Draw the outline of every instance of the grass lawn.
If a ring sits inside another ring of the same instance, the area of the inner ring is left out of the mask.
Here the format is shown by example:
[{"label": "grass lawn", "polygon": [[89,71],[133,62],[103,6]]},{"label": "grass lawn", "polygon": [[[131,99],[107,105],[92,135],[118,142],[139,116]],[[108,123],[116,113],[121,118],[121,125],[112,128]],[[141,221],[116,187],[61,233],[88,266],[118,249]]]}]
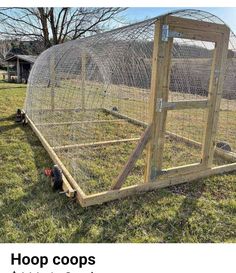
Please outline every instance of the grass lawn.
[{"label": "grass lawn", "polygon": [[51,160],[30,128],[20,126],[14,122],[14,115],[17,108],[22,108],[24,102],[26,87],[25,85],[0,82],[0,196],[0,242],[236,242],[236,173],[215,176],[190,183],[130,197],[123,200],[111,202],[103,205],[86,208],[82,208],[73,201],[51,191],[49,182],[43,173],[44,168],[52,165]]}]

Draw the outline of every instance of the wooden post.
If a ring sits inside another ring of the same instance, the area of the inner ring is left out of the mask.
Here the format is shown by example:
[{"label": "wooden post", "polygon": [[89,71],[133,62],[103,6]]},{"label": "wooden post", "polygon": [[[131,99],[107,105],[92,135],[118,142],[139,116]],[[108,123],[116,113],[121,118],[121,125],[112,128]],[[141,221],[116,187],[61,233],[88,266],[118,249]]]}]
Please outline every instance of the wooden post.
[{"label": "wooden post", "polygon": [[145,174],[145,182],[149,182],[155,178],[158,172],[162,167],[162,159],[164,144],[167,110],[163,109],[158,110],[157,106],[163,102],[167,102],[168,100],[169,83],[170,69],[171,51],[173,42],[173,38],[169,38],[167,42],[162,40],[162,26],[167,23],[167,19],[160,19],[160,20],[156,22],[155,30],[153,54],[152,72],[151,89],[149,123],[153,125],[152,128],[153,128],[150,142],[148,145],[147,160]]},{"label": "wooden post", "polygon": [[86,73],[86,55],[84,52],[82,55],[82,60],[81,75],[81,85],[82,99],[81,97],[82,101],[82,110],[85,110],[85,89]]},{"label": "wooden post", "polygon": [[222,97],[223,85],[224,76],[228,50],[229,36],[230,32],[228,28],[225,28],[225,32],[221,36],[221,38],[216,41],[211,70],[209,89],[209,96],[208,94],[209,101],[209,105],[206,125],[204,137],[204,141],[202,151],[202,164],[208,167],[212,167],[215,146],[215,142],[217,127],[219,116],[221,97]]},{"label": "wooden post", "polygon": [[17,59],[17,83],[20,83],[21,81],[20,65],[20,62],[18,56]]}]

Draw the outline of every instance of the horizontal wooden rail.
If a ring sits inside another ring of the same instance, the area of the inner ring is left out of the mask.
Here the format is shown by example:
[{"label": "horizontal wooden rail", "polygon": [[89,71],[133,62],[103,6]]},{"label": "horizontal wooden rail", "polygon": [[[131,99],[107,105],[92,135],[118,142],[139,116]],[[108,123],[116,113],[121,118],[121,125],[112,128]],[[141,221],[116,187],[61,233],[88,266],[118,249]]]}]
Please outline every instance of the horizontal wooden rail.
[{"label": "horizontal wooden rail", "polygon": [[126,115],[119,113],[120,112],[110,110],[106,108],[103,108],[103,111],[119,118],[125,119],[126,120],[136,125],[139,125],[146,128],[149,125],[145,122],[141,121],[137,119],[132,118]]},{"label": "horizontal wooden rail", "polygon": [[[183,141],[185,144],[196,147],[196,148],[200,148],[202,147],[202,143],[196,141],[179,135],[168,131],[167,130],[166,134],[174,139],[178,140],[179,141]],[[231,161],[235,161],[236,159],[236,153],[227,151],[224,150],[219,148],[215,148],[215,152],[216,156],[218,156],[226,160]]]},{"label": "horizontal wooden rail", "polygon": [[70,111],[80,112],[89,111],[87,112],[92,111],[90,112],[95,111],[100,111],[104,108],[91,108],[93,109],[87,108],[84,109],[80,108],[56,108],[54,109],[33,109],[30,111],[28,112],[61,112],[59,111],[65,112],[69,111],[70,113]]},{"label": "horizontal wooden rail", "polygon": [[92,142],[90,143],[74,144],[71,145],[57,146],[51,148],[55,151],[67,149],[79,148],[92,147],[107,145],[122,143],[127,142],[132,142],[137,141],[141,138],[139,137],[135,138],[126,139],[112,140],[108,141]]},{"label": "horizontal wooden rail", "polygon": [[99,204],[110,201],[130,196],[136,194],[154,190],[160,188],[179,184],[191,181],[193,181],[213,175],[221,174],[227,172],[231,172],[236,170],[236,163],[235,163],[214,167],[213,168],[186,174],[185,175],[169,177],[163,177],[154,182],[145,183],[122,188],[118,190],[114,190],[106,191],[101,193],[89,195],[84,199],[83,204],[85,206],[89,206]]},{"label": "horizontal wooden rail", "polygon": [[111,119],[109,120],[88,120],[82,121],[66,122],[58,122],[42,123],[37,123],[36,126],[55,126],[72,125],[80,124],[93,123],[120,123],[127,122],[123,119],[115,119],[111,120]]},{"label": "horizontal wooden rail", "polygon": [[164,169],[160,172],[160,176],[170,175],[171,176],[183,174],[191,173],[195,171],[203,169],[203,166],[199,163],[192,163],[194,164],[190,164],[183,166],[174,167],[172,168]]},{"label": "horizontal wooden rail", "polygon": [[221,33],[217,33],[201,31],[187,28],[185,28],[177,26],[171,26],[170,30],[173,31],[180,33],[184,36],[180,37],[184,39],[198,40],[210,42],[219,42],[222,34]]},{"label": "horizontal wooden rail", "polygon": [[[173,133],[169,131],[166,131],[166,135],[171,137],[172,138],[177,140],[182,141],[186,144],[189,145],[199,148],[203,147],[201,143],[186,137]],[[135,119],[131,118],[127,116],[116,112],[117,111],[112,111],[108,109],[104,109],[103,107],[103,111],[107,112],[113,115],[118,117],[123,118],[134,124],[140,125],[141,126],[145,128],[148,126],[148,123]],[[225,151],[221,149],[217,148],[215,150],[215,154],[220,157],[231,162],[236,160],[236,153],[232,152]]]},{"label": "horizontal wooden rail", "polygon": [[168,18],[168,24],[172,26],[180,27],[184,28],[192,28],[190,29],[199,31],[199,29],[208,33],[211,32],[214,34],[217,33],[224,33],[228,27],[223,24],[219,24],[211,22],[202,21],[184,18],[177,17],[172,15],[169,15]]},{"label": "horizontal wooden rail", "polygon": [[207,108],[208,106],[208,100],[206,99],[202,100],[186,100],[180,101],[166,102],[162,102],[159,107],[159,110],[165,109],[166,110],[179,110],[190,109]]}]

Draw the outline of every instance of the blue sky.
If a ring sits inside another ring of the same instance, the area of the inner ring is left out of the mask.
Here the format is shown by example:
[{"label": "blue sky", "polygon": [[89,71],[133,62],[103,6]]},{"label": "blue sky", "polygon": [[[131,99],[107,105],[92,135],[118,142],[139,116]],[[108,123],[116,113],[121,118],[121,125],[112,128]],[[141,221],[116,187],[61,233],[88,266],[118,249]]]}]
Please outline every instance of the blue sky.
[{"label": "blue sky", "polygon": [[[154,7],[156,8],[129,8],[129,9],[125,11],[126,18],[131,22],[136,21],[140,21],[144,19],[154,17],[167,12],[174,11],[172,10],[185,9],[183,8],[174,8],[176,7],[170,8],[161,8]],[[219,17],[232,29],[235,34],[236,32],[236,8],[205,8],[198,7],[195,9],[199,9],[210,12],[215,15]]]}]

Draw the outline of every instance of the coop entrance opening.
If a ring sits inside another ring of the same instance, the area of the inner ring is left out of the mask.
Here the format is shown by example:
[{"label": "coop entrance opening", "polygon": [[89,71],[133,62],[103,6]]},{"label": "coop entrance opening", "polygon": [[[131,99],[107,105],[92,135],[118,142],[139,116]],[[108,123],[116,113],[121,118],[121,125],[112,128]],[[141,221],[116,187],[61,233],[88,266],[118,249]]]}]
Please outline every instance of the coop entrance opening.
[{"label": "coop entrance opening", "polygon": [[[218,120],[218,115],[221,97],[222,81],[220,75],[224,68],[224,63],[222,56],[226,54],[226,48],[222,39],[222,35],[212,31],[206,32],[197,21],[179,20],[171,16],[159,21],[156,30],[156,40],[154,43],[154,54],[153,69],[156,74],[153,73],[152,84],[152,107],[151,111],[153,127],[153,134],[149,146],[147,161],[146,181],[156,181],[161,180],[164,176],[168,177],[192,173],[196,173],[201,170],[205,170],[212,166],[214,150],[215,150],[215,136]],[[204,48],[201,46],[204,42]]]},{"label": "coop entrance opening", "polygon": [[[178,167],[178,171],[181,171],[180,167],[188,165],[192,167],[198,166],[201,162],[202,158],[202,149],[204,141],[205,128],[207,127],[207,111],[209,104],[209,87],[211,72],[211,68],[213,64],[213,55],[215,47],[215,43],[209,42],[204,42],[204,49],[202,46],[202,41],[193,39],[174,38],[171,53],[170,67],[169,86],[167,97],[167,101],[164,102],[160,99],[157,106],[160,113],[166,111],[165,139],[163,151],[163,161],[162,165],[163,169],[173,168]],[[186,167],[182,170],[186,171]]]}]

